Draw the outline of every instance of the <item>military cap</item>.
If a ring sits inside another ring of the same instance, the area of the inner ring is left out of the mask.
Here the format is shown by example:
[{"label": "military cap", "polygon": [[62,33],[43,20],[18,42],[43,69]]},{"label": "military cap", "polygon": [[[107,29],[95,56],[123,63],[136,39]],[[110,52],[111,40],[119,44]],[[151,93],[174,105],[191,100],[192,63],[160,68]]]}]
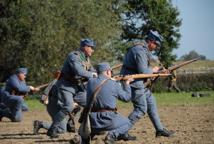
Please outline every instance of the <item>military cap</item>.
[{"label": "military cap", "polygon": [[25,75],[27,75],[28,70],[26,69],[28,68],[18,68],[16,71],[17,74],[22,73]]},{"label": "military cap", "polygon": [[85,38],[87,39],[82,39],[80,43],[81,48],[82,47],[87,46],[92,46],[90,47],[95,48],[95,44],[96,46],[95,41],[91,40],[93,39]]},{"label": "military cap", "polygon": [[150,30],[148,33],[146,38],[150,40],[154,40],[157,45],[161,46],[161,42],[163,41],[163,37],[156,31]]},{"label": "military cap", "polygon": [[100,73],[104,71],[111,70],[111,68],[109,64],[110,63],[105,62],[101,62],[103,63],[99,63],[97,66],[97,72]]}]

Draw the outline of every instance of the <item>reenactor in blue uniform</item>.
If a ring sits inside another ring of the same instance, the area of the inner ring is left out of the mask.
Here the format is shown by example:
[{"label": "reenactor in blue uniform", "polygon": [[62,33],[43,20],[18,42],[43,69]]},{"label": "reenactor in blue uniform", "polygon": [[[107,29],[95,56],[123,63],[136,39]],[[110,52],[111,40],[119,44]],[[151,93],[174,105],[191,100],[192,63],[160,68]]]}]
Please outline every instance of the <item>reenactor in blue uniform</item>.
[{"label": "reenactor in blue uniform", "polygon": [[[54,77],[55,79],[50,82],[43,92],[40,98],[40,102],[46,106],[48,105],[48,102],[49,96],[51,93],[52,88],[56,83],[59,78],[61,72],[59,71],[61,70],[57,70],[53,72]],[[67,131],[70,132],[75,132],[74,122],[74,118],[73,118],[76,114],[78,112],[82,109],[81,108],[77,103],[73,104],[75,105],[70,116],[73,116],[71,117],[70,117],[67,123]],[[41,128],[48,130],[50,128],[51,124],[47,122],[36,120],[33,123],[33,134],[39,134],[40,127]],[[52,113],[48,111],[52,111],[49,109],[47,109],[49,114],[52,115]]]},{"label": "reenactor in blue uniform", "polygon": [[94,76],[98,76],[96,72],[91,65],[89,57],[91,56],[94,51],[95,46],[95,42],[93,40],[89,39],[82,39],[80,43],[80,48],[76,51],[71,52],[68,56],[64,63],[63,67],[62,67],[60,76],[56,83],[52,88],[52,89],[49,94],[49,101],[47,107],[47,109],[52,119],[52,123],[51,126],[46,123],[38,123],[35,127],[39,129],[40,128],[44,128],[48,129],[47,134],[49,136],[52,138],[55,138],[59,136],[58,134],[66,132],[67,130],[68,115],[71,113],[74,107],[74,101],[78,103],[79,105],[84,106],[85,106],[86,102],[86,93],[85,88],[83,82]]},{"label": "reenactor in blue uniform", "polygon": [[6,81],[6,85],[4,89],[2,89],[2,101],[7,108],[3,110],[1,110],[0,115],[0,117],[6,117],[10,119],[14,122],[18,122],[22,120],[22,111],[27,111],[28,109],[27,105],[24,102],[24,98],[27,93],[31,91],[38,91],[39,89],[32,86],[27,86],[25,80],[27,73],[27,68],[18,68],[16,72],[16,73],[9,77],[10,78]]},{"label": "reenactor in blue uniform", "polygon": [[89,105],[92,95],[92,94],[95,90],[95,89],[103,80],[108,79],[110,79],[101,86],[101,88],[97,95],[93,105],[89,116],[90,116],[91,127],[92,131],[91,135],[92,137],[97,134],[103,131],[107,131],[108,133],[105,139],[106,144],[107,143],[111,143],[117,140],[134,140],[137,138],[133,136],[131,136],[127,133],[131,126],[129,119],[123,116],[119,113],[117,112],[116,101],[118,99],[119,99],[126,102],[130,101],[131,97],[131,91],[129,83],[130,83],[131,79],[127,80],[125,84],[123,89],[119,83],[114,80],[111,79],[112,74],[111,69],[108,63],[105,62],[103,63],[98,64],[97,69],[98,74],[99,74],[97,78],[92,78],[88,81],[87,88],[87,102]]},{"label": "reenactor in blue uniform", "polygon": [[[149,117],[153,124],[156,130],[156,137],[161,136],[169,137],[173,135],[174,131],[169,131],[165,128],[164,127],[161,122],[158,113],[156,103],[154,96],[152,94],[150,89],[145,87],[144,84],[144,80],[140,79],[131,83],[132,95],[132,101],[134,108],[134,109],[129,116],[129,118],[132,124],[132,126],[143,116],[147,113],[148,113]],[[142,42],[135,45],[131,48],[130,48],[125,56],[125,57],[122,68],[120,73],[123,75],[136,74],[149,74],[157,72],[159,68],[155,66],[152,70],[150,67],[150,51],[152,51],[156,49],[161,44],[162,40],[162,36],[156,31],[154,31],[150,30],[146,38]]]}]

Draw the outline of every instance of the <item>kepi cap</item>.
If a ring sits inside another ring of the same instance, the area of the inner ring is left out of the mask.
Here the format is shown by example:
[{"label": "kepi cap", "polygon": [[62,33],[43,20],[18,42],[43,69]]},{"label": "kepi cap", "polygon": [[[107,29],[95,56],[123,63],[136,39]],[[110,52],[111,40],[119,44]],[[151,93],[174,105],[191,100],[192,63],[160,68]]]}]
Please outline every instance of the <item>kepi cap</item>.
[{"label": "kepi cap", "polygon": [[97,66],[97,72],[100,73],[104,71],[111,70],[111,68],[108,62],[101,62],[103,63],[99,63]]},{"label": "kepi cap", "polygon": [[18,68],[16,71],[17,74],[22,73],[25,75],[27,75],[28,71],[28,69],[26,68]]},{"label": "kepi cap", "polygon": [[95,48],[95,44],[96,46],[95,41],[91,40],[93,39],[85,38],[87,39],[82,39],[80,43],[81,48],[82,47],[87,46],[91,46],[89,47]]},{"label": "kepi cap", "polygon": [[150,40],[154,40],[157,45],[160,46],[161,46],[161,42],[163,41],[163,37],[157,32],[159,31],[156,31],[150,30],[148,33],[146,38]]}]

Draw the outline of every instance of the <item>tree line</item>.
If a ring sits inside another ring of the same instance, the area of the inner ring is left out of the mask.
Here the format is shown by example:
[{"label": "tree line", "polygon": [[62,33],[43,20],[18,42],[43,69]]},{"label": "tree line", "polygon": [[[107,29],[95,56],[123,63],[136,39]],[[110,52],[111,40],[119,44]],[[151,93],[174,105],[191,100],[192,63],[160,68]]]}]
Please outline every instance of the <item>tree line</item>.
[{"label": "tree line", "polygon": [[106,1],[94,0],[23,0],[0,0],[0,81],[2,82],[18,67],[25,67],[29,68],[29,74],[28,78],[36,82],[44,82],[50,79],[51,75],[51,70],[60,69],[64,60],[69,52],[79,47],[79,41],[83,38],[93,38],[96,42],[96,51],[92,58],[93,64],[96,64],[101,61],[108,61],[114,64],[127,50],[133,41],[137,39],[143,39],[146,33],[151,29],[159,31],[163,35],[164,41],[159,56],[165,65],[169,65],[177,57],[172,54],[172,50],[178,47],[180,36],[179,28],[182,20],[178,18],[180,12],[172,4],[170,0],[110,0]]}]

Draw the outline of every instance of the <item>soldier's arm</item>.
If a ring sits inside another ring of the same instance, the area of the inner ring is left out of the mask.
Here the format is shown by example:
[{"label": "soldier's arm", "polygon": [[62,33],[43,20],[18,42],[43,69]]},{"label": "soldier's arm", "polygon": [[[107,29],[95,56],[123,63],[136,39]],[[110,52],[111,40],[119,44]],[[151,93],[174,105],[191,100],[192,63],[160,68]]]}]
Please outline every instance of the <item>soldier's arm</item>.
[{"label": "soldier's arm", "polygon": [[142,50],[142,51],[136,54],[136,59],[137,69],[139,73],[149,74],[153,73],[151,68],[149,67],[148,66],[148,62],[150,61],[148,61],[146,53]]},{"label": "soldier's arm", "polygon": [[82,77],[89,78],[93,77],[93,72],[92,72],[85,70],[85,69],[81,63],[78,57],[74,55],[71,55],[69,58],[69,64],[74,70],[77,75]]},{"label": "soldier's arm", "polygon": [[121,100],[126,102],[130,101],[131,97],[131,89],[129,84],[124,84],[123,89],[122,86],[119,82],[115,82],[114,84],[114,88],[116,89],[117,94],[117,98]]},{"label": "soldier's arm", "polygon": [[19,83],[21,82],[17,79],[13,78],[9,80],[11,81],[8,82],[8,85],[12,87],[15,91],[22,93],[26,93],[30,91],[30,87],[25,84],[27,83],[24,82]]}]

